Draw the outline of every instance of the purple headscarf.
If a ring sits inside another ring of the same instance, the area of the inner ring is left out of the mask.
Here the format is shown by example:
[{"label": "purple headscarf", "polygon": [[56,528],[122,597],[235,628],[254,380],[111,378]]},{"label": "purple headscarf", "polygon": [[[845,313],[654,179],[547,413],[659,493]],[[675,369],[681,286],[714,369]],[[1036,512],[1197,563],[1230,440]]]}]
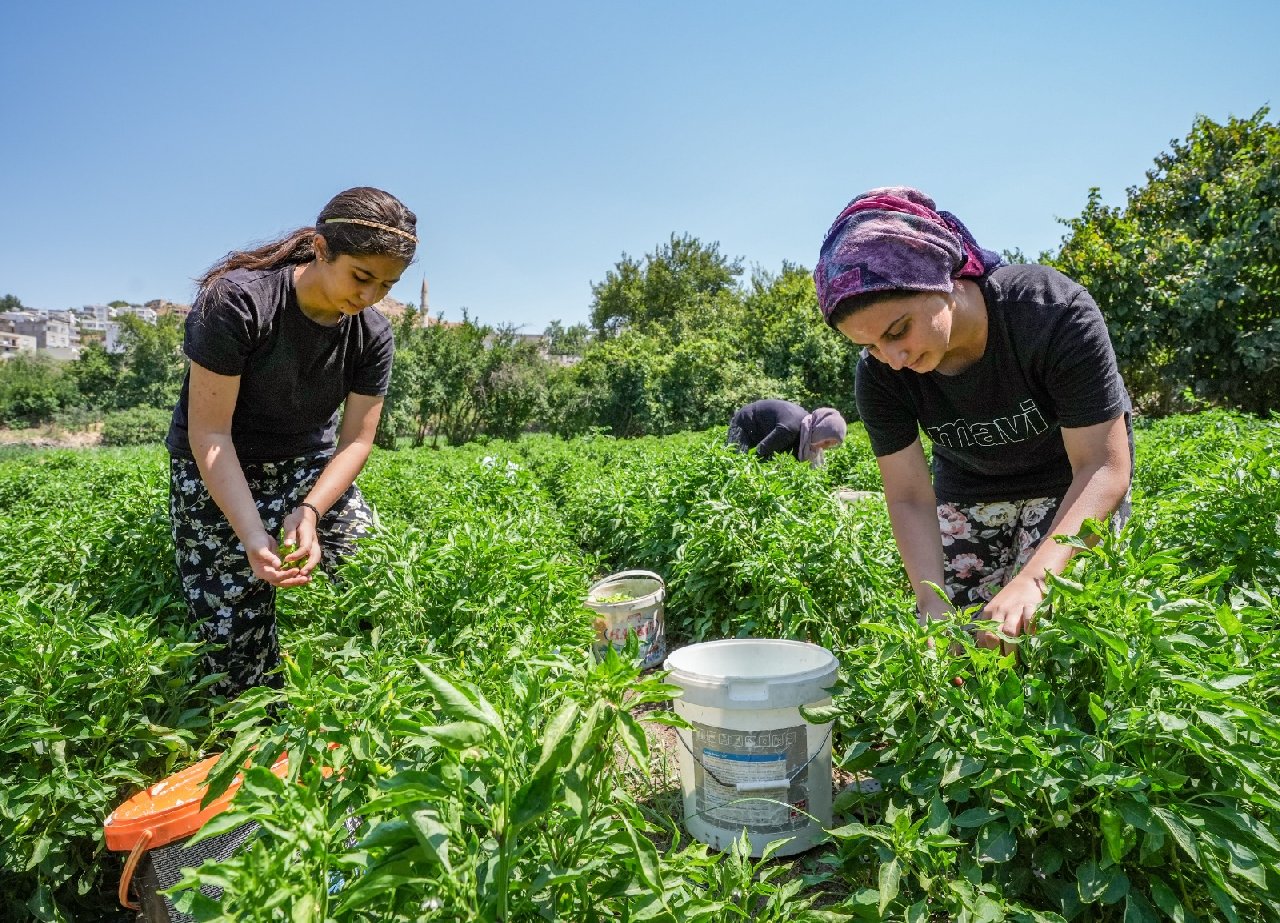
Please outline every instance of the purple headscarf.
[{"label": "purple headscarf", "polygon": [[838,411],[829,407],[820,407],[805,416],[801,422],[798,447],[798,456],[801,461],[808,461],[812,467],[821,467],[824,462],[824,450],[812,447],[814,443],[819,443],[833,438],[842,443],[847,434],[847,423]]},{"label": "purple headscarf", "polygon": [[814,274],[820,309],[828,322],[837,305],[848,297],[874,291],[951,291],[956,278],[982,276],[1004,262],[998,254],[980,247],[966,228],[953,214],[937,210],[932,198],[911,187],[883,187],[859,195],[842,210],[826,234]]}]

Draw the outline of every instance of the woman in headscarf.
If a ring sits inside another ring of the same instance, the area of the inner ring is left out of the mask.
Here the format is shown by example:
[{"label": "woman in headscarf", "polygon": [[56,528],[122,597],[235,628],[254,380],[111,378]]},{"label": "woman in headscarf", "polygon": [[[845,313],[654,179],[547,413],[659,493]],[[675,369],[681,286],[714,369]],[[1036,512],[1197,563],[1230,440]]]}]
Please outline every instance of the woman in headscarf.
[{"label": "woman in headscarf", "polygon": [[[980,248],[964,225],[918,189],[891,187],[866,191],[843,208],[825,237],[814,274],[820,308],[828,324],[863,349],[856,373],[856,401],[879,464],[894,534],[922,616],[943,618],[951,609],[927,584],[943,587],[954,606],[985,604],[982,617],[998,622],[1007,637],[1025,633],[1045,592],[1045,574],[1062,572],[1074,549],[1045,539],[1055,534],[1077,534],[1086,519],[1123,521],[1132,471],[1131,407],[1101,313],[1086,289],[1053,269],[1037,265],[1006,265],[996,253]],[[933,472],[930,478],[919,433],[923,430],[933,442]],[[998,638],[983,632],[979,641],[994,647]]]},{"label": "woman in headscarf", "polygon": [[846,422],[837,410],[825,406],[809,413],[801,406],[786,400],[768,399],[754,402],[737,410],[730,421],[728,441],[743,451],[755,449],[760,460],[767,460],[779,452],[790,453],[799,460],[819,468],[824,462],[824,450],[841,445],[847,431]]}]

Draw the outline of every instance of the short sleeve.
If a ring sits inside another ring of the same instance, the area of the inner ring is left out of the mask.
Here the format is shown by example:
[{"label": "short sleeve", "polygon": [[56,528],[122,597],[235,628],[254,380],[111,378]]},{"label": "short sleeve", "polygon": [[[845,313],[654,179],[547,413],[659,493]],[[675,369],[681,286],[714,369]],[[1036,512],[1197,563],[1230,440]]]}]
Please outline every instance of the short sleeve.
[{"label": "short sleeve", "polygon": [[238,376],[244,372],[246,359],[255,347],[260,326],[258,315],[250,298],[240,286],[220,278],[200,292],[186,320],[183,351],[192,361],[219,375]]},{"label": "short sleeve", "polygon": [[887,368],[864,351],[857,365],[855,379],[855,394],[859,416],[868,433],[873,452],[876,457],[884,457],[908,448],[919,436],[917,417],[907,398],[882,371]]},{"label": "short sleeve", "polygon": [[394,338],[389,323],[378,331],[362,354],[360,365],[356,370],[351,390],[358,394],[377,397],[385,396],[389,388],[392,366],[394,358]]},{"label": "short sleeve", "polygon": [[1052,358],[1047,367],[1046,384],[1055,403],[1059,424],[1066,428],[1086,427],[1116,419],[1129,409],[1129,403],[1103,316],[1089,293],[1082,288],[1064,313],[1048,355]]}]

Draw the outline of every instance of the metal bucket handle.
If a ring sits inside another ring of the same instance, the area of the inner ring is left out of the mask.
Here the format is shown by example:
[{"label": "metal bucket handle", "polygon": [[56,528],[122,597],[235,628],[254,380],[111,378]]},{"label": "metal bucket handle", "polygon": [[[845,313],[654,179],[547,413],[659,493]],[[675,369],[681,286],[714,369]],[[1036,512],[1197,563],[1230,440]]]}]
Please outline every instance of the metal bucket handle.
[{"label": "metal bucket handle", "polygon": [[666,587],[665,582],[660,575],[652,571],[637,569],[633,569],[611,574],[596,583],[602,583],[619,579],[634,577],[647,577],[655,580],[659,583],[658,591],[665,601]]}]

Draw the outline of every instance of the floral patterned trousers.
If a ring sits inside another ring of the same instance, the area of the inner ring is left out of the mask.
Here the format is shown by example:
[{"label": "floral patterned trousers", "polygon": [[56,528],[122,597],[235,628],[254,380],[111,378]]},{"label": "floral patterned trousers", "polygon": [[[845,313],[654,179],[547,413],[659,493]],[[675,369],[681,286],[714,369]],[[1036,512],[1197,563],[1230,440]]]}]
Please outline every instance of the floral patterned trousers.
[{"label": "floral patterned trousers", "polygon": [[[214,693],[232,697],[255,685],[280,686],[280,677],[272,672],[279,662],[274,587],[254,576],[243,547],[223,512],[210,495],[194,460],[171,456],[170,513],[176,563],[191,618],[207,645],[203,663],[207,674],[227,674],[211,688]],[[307,494],[330,459],[327,453],[274,462],[248,463],[241,466],[266,531],[278,537],[283,520]],[[375,515],[354,483],[319,521],[318,536],[322,546],[322,567],[331,574],[340,560],[354,551],[355,541],[372,527]]]},{"label": "floral patterned trousers", "polygon": [[[961,608],[986,603],[1025,565],[1047,535],[1061,502],[1062,497],[1044,497],[1022,500],[989,502],[970,505],[946,502],[936,505],[942,538],[946,591],[953,604]],[[1128,493],[1110,519],[1110,526],[1117,531],[1128,518],[1131,510]]]},{"label": "floral patterned trousers", "polygon": [[946,591],[953,604],[960,608],[987,602],[1025,565],[1047,534],[1059,507],[1061,498],[1045,497],[1013,501],[1002,501],[964,505],[944,502],[938,504],[937,509],[942,538]]}]

